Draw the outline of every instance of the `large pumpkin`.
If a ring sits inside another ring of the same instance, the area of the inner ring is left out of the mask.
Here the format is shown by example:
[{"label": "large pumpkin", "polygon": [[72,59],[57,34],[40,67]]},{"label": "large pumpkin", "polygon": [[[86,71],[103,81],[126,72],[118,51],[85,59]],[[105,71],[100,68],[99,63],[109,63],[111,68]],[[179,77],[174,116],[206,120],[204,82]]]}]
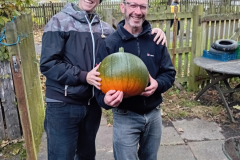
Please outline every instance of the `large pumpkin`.
[{"label": "large pumpkin", "polygon": [[146,66],[140,58],[134,55],[129,53],[125,53],[122,48],[120,48],[118,53],[114,53],[104,58],[99,67],[98,71],[100,72],[101,84],[100,89],[101,87],[102,92],[106,94],[109,90],[116,90],[123,91],[124,95],[129,96],[133,96],[141,94],[145,89],[148,84],[149,80],[149,74]]}]

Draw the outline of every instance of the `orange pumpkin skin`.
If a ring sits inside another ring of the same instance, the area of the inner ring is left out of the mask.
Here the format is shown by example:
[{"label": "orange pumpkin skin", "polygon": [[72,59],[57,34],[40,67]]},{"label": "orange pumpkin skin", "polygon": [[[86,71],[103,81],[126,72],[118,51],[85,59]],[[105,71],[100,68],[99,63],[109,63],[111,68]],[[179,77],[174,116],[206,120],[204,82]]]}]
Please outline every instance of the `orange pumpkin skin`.
[{"label": "orange pumpkin skin", "polygon": [[100,72],[101,84],[100,88],[105,95],[109,90],[114,90],[123,91],[124,95],[129,96],[127,97],[138,95],[142,93],[144,91],[148,84],[149,80],[149,74],[146,66],[140,58],[132,54],[128,53],[121,52],[117,52],[106,57],[104,59],[101,63],[98,70]]}]

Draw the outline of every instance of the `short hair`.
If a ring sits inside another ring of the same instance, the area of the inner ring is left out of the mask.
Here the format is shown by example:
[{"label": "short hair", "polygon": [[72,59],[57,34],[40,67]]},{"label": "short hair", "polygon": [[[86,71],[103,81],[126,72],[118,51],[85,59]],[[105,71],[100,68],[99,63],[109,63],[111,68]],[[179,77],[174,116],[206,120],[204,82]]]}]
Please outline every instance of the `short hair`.
[{"label": "short hair", "polygon": [[[122,1],[125,2],[125,0]],[[148,4],[149,2],[149,0],[148,0]]]}]

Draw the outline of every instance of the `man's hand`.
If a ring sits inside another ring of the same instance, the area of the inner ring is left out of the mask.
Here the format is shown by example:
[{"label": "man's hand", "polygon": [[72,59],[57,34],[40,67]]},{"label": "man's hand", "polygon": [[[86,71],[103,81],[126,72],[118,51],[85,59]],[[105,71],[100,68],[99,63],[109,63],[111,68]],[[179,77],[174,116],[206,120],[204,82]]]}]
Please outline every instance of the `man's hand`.
[{"label": "man's hand", "polygon": [[94,85],[96,88],[100,90],[100,83],[99,83],[101,80],[101,78],[97,77],[101,74],[97,71],[98,69],[100,64],[98,65],[90,71],[87,75],[86,79],[87,83],[91,84],[89,85]]},{"label": "man's hand", "polygon": [[107,92],[104,98],[105,105],[106,103],[108,106],[117,107],[122,101],[123,97],[123,93],[124,92],[120,91],[111,90]]},{"label": "man's hand", "polygon": [[141,93],[142,96],[144,96],[148,97],[152,95],[158,87],[158,82],[154,79],[152,78],[150,74],[149,73],[150,85],[151,86],[146,87],[144,92]]},{"label": "man's hand", "polygon": [[156,35],[154,39],[154,41],[155,43],[157,39],[158,40],[156,44],[158,45],[162,40],[162,45],[166,44],[164,45],[167,46],[167,43],[165,33],[159,28],[153,28],[151,34],[152,35],[156,33]]}]

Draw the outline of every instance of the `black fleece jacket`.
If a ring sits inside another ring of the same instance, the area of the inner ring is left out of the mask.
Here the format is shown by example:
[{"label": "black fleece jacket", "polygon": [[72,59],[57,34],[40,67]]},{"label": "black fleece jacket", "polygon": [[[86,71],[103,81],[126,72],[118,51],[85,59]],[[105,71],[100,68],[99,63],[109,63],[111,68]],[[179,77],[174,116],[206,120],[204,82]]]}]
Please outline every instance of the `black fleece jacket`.
[{"label": "black fleece jacket", "polygon": [[[155,108],[162,102],[162,98],[161,93],[165,92],[172,86],[175,79],[176,72],[173,66],[171,61],[170,56],[165,46],[160,44],[158,46],[153,40],[154,36],[151,36],[151,27],[148,21],[143,22],[143,29],[141,33],[136,38],[126,30],[124,29],[125,19],[119,23],[116,31],[108,37],[106,39],[100,46],[97,56],[96,63],[99,63],[107,56],[118,51],[120,47],[123,47],[125,52],[131,53],[137,56],[144,62],[147,67],[149,72],[153,79],[155,79],[158,83],[158,87],[154,93],[154,94],[148,97],[140,96],[141,95],[131,97],[129,98],[125,98],[117,108],[125,109],[141,114],[147,113]],[[113,108],[104,103],[104,98],[105,94],[101,91],[95,88],[95,96],[100,106],[106,109],[110,109]]]}]

